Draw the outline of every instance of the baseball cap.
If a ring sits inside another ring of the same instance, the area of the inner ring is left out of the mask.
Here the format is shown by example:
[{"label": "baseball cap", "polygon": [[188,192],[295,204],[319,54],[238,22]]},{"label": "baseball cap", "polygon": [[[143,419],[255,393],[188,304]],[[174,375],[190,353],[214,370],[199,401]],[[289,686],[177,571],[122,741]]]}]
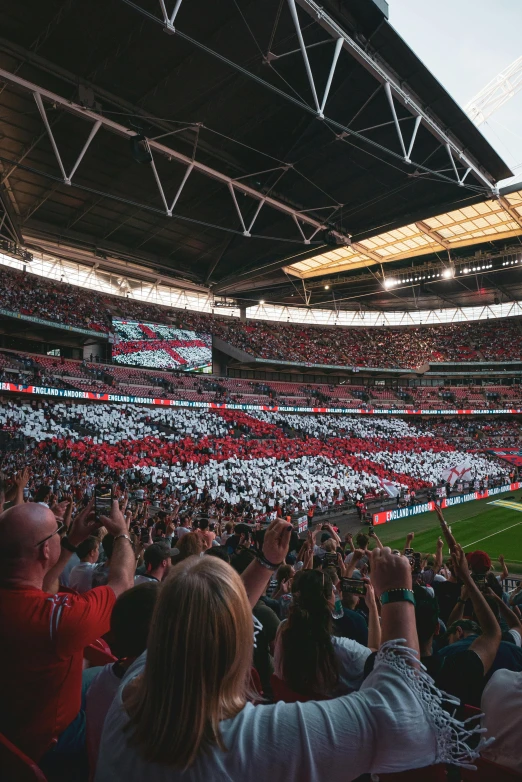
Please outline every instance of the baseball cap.
[{"label": "baseball cap", "polygon": [[144,560],[145,564],[153,569],[159,566],[163,560],[168,559],[179,554],[179,549],[175,548],[171,548],[168,542],[156,542],[145,549],[144,556]]},{"label": "baseball cap", "polygon": [[485,551],[477,550],[470,553],[466,557],[470,568],[476,573],[486,573],[491,567],[491,560],[488,554]]}]

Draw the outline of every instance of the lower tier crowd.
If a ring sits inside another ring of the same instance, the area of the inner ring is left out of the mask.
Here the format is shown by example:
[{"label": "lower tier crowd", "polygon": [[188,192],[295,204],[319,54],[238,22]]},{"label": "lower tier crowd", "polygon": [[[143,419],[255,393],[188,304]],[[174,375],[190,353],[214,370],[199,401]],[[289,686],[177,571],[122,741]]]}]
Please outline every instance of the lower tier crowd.
[{"label": "lower tier crowd", "polygon": [[402,420],[323,415],[296,415],[182,408],[150,408],[124,404],[67,404],[51,402],[7,402],[0,407],[0,425],[12,438],[19,437],[24,445],[4,455],[4,469],[12,474],[24,466],[31,466],[31,477],[25,488],[26,499],[33,499],[42,481],[51,485],[55,494],[60,491],[75,496],[91,493],[96,480],[124,481],[127,487],[136,490],[157,507],[170,507],[174,501],[188,504],[191,511],[204,501],[206,511],[247,515],[255,519],[265,518],[278,505],[285,513],[306,514],[312,505],[322,509],[374,499],[395,497],[398,503],[407,503],[442,486],[451,492],[454,481],[450,474],[453,468],[466,469],[460,490],[504,484],[513,479],[513,468],[486,453],[471,452],[453,444],[449,436],[437,436],[437,421],[432,432],[427,421],[420,428]]},{"label": "lower tier crowd", "polygon": [[[68,463],[56,437],[56,451],[41,449],[39,462],[31,463],[32,450],[25,451],[26,465],[0,484],[0,664],[4,672],[0,714],[5,779],[20,779],[11,770],[38,765],[47,782],[183,782],[207,779],[231,782],[246,780],[368,782],[412,769],[415,776],[398,776],[394,780],[451,778],[460,782],[520,779],[519,722],[522,705],[522,588],[508,589],[485,552],[477,550],[465,554],[437,507],[441,536],[434,552],[416,552],[414,533],[408,534],[403,551],[384,547],[375,533],[341,536],[333,525],[312,523],[301,539],[276,500],[272,522],[214,521],[204,488],[190,514],[184,501],[155,513],[143,499],[147,485],[121,474],[106,491],[112,474],[87,465],[88,486],[75,479],[67,486],[55,463]],[[39,486],[30,489],[36,469]]]}]

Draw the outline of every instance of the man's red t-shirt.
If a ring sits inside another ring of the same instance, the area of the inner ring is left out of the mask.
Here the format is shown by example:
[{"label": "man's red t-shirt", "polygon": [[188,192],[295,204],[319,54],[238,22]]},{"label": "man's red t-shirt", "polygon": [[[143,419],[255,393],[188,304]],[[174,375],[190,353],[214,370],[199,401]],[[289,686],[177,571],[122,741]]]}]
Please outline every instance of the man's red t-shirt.
[{"label": "man's red t-shirt", "polygon": [[110,618],[116,597],[111,587],[101,586],[83,594],[61,593],[52,595],[36,588],[27,587],[0,589],[0,668],[2,680],[0,687],[0,731],[31,758],[39,760],[59,734],[74,720],[80,710],[83,655],[83,648],[108,631],[110,626]]}]

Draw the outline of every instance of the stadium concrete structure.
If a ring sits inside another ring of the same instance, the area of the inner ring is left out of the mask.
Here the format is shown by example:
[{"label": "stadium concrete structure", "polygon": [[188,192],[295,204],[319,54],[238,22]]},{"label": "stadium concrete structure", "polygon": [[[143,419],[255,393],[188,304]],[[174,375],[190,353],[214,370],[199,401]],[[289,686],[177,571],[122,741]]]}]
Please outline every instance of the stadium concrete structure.
[{"label": "stadium concrete structure", "polygon": [[[473,123],[388,23],[386,0],[249,2],[226,6],[199,1],[98,0],[86,6],[6,0],[1,10],[0,67],[0,382],[4,409],[19,403],[23,418],[4,416],[4,444],[22,434],[31,403],[62,417],[62,402],[164,410],[166,415],[223,414],[232,429],[221,437],[193,424],[191,439],[211,438],[210,451],[246,461],[280,459],[287,447],[305,472],[313,455],[322,458],[330,480],[327,497],[383,494],[373,479],[349,482],[338,466],[357,472],[354,458],[366,459],[365,473],[410,490],[419,479],[410,457],[412,440],[396,445],[401,458],[394,460],[378,429],[366,428],[371,455],[350,445],[355,425],[333,420],[432,421],[434,428],[460,418],[468,428],[448,432],[448,451],[517,450],[522,410],[522,242],[522,184],[498,187],[512,173]],[[170,462],[167,418],[143,437],[142,452]],[[108,434],[77,422],[66,437],[77,458]],[[509,460],[483,455],[497,484],[475,490],[477,497],[510,485]],[[426,483],[437,484],[449,462],[438,459]],[[428,432],[430,453],[446,452],[438,436]],[[194,455],[187,443],[176,450],[181,465]],[[379,447],[392,466],[381,466]],[[47,448],[45,427],[38,447]],[[327,447],[338,454],[328,463]],[[246,440],[238,451],[233,438]]]}]

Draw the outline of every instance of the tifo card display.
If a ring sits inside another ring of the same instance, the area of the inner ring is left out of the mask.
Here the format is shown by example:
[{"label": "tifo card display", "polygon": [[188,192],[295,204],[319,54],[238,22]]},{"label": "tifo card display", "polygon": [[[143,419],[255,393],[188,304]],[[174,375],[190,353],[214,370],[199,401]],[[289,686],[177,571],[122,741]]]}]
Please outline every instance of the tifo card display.
[{"label": "tifo card display", "polygon": [[162,370],[179,370],[212,373],[212,335],[159,324],[113,319],[113,327],[115,339],[112,349],[112,358],[115,363],[129,366],[146,367]]}]

